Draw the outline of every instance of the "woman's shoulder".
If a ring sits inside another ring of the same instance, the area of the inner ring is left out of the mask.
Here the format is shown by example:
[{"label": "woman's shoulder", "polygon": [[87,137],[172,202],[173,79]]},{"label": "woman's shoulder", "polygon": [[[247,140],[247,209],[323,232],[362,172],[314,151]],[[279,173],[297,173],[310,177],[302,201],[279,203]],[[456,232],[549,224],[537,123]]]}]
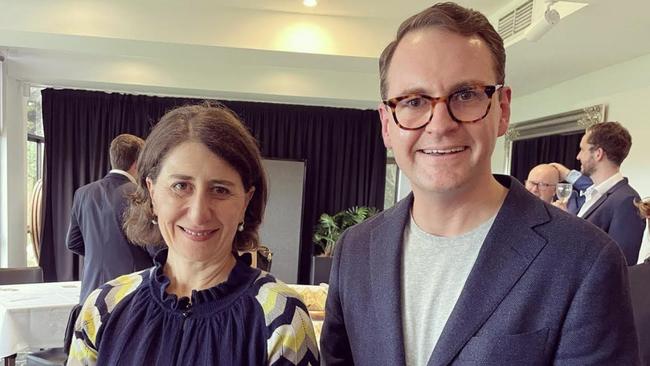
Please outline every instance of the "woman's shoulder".
[{"label": "woman's shoulder", "polygon": [[89,300],[93,294],[96,302],[99,301],[106,304],[109,309],[111,309],[126,298],[142,285],[151,274],[151,268],[140,271],[120,276],[106,283],[91,293]]},{"label": "woman's shoulder", "polygon": [[257,290],[255,296],[263,311],[266,325],[268,329],[267,351],[269,364],[310,364],[317,365],[319,357],[318,347],[312,323],[307,309],[301,297],[295,290],[266,272],[261,272],[253,286]]},{"label": "woman's shoulder", "polygon": [[[257,300],[266,300],[270,297],[278,298],[284,301],[288,299],[298,299],[302,304],[302,300],[299,294],[293,289],[283,282],[275,278],[274,276],[267,272],[261,271],[260,273],[253,283],[253,287],[255,291]],[[262,301],[263,304],[265,301]]]},{"label": "woman's shoulder", "polygon": [[79,316],[90,329],[98,330],[103,320],[121,303],[142,286],[145,281],[150,275],[151,268],[142,271],[120,276],[106,283],[95,290],[90,294],[84,303]]}]

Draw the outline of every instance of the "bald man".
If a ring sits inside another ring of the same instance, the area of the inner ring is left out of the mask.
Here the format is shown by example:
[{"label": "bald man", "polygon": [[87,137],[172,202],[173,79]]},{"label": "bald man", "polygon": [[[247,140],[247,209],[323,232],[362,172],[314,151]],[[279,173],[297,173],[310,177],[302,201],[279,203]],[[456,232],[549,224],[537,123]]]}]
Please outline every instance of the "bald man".
[{"label": "bald man", "polygon": [[558,170],[549,164],[541,164],[536,166],[530,171],[527,179],[525,182],[526,189],[547,203],[552,203],[556,188],[557,183],[559,183],[559,174]]}]

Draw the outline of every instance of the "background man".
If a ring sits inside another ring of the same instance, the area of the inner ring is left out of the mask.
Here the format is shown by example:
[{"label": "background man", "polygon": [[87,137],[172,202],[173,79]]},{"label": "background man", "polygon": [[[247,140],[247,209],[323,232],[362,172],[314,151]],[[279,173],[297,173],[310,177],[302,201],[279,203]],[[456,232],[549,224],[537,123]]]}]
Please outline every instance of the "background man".
[{"label": "background man", "polygon": [[384,144],[393,150],[397,164],[411,182],[412,194],[391,208],[346,231],[339,240],[334,256],[321,343],[322,357],[327,365],[447,365],[451,364],[532,365],[637,365],[639,360],[624,259],[612,240],[600,230],[531,196],[514,177],[491,175],[491,157],[497,137],[506,133],[510,116],[511,89],[505,85],[505,53],[502,39],[482,14],[451,3],[438,3],[403,22],[394,39],[380,56],[381,102],[379,108]]},{"label": "background man", "polygon": [[557,184],[559,181],[559,175],[558,170],[549,164],[541,164],[536,166],[530,171],[527,179],[525,182],[526,189],[547,203],[552,203],[554,197]]},{"label": "background man", "polygon": [[84,257],[84,265],[80,303],[82,303],[90,292],[106,282],[121,275],[144,269],[153,265],[151,258],[147,251],[128,242],[122,229],[124,211],[128,206],[127,196],[135,190],[136,163],[144,142],[141,138],[126,133],[116,137],[111,143],[109,152],[112,169],[105,177],[97,181],[81,187],[75,192],[69,228],[66,239],[67,247],[75,253]]},{"label": "background man", "polygon": [[574,199],[569,200],[568,211],[574,213],[597,226],[607,233],[619,246],[626,258],[628,265],[633,265],[637,263],[645,226],[645,221],[639,216],[634,202],[640,200],[640,196],[629,184],[627,178],[623,177],[620,171],[620,166],[628,154],[632,143],[630,133],[618,122],[605,122],[593,125],[588,128],[580,143],[580,150],[577,157],[581,164],[581,172],[571,170],[558,163],[553,163],[560,173],[561,179],[571,182],[578,189],[585,189],[582,195],[575,192]]}]

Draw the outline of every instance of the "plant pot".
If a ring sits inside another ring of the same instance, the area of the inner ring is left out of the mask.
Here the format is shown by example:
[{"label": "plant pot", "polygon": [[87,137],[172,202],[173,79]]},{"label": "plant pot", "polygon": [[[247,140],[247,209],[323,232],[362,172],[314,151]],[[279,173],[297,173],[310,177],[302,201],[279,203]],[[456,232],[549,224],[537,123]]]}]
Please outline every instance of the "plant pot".
[{"label": "plant pot", "polygon": [[333,258],[329,256],[313,256],[312,259],[311,274],[310,278],[311,280],[311,284],[317,285],[321,283],[329,283],[329,276]]}]

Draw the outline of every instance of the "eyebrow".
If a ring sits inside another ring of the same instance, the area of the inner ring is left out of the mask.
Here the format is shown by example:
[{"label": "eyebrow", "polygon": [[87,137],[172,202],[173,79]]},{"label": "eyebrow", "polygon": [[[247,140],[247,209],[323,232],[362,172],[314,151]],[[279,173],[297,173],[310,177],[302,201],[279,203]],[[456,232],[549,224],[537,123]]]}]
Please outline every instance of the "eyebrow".
[{"label": "eyebrow", "polygon": [[[186,175],[180,174],[171,174],[169,177],[173,179],[180,180],[195,181],[194,177]],[[227,180],[226,180],[213,179],[208,182],[211,184],[219,184],[229,186],[234,186],[235,184],[234,182]]]},{"label": "eyebrow", "polygon": [[[457,91],[478,85],[485,85],[490,84],[483,81],[475,80],[467,80],[456,83],[452,87],[448,89],[449,91],[444,93],[447,95]],[[408,88],[402,91],[398,96],[413,94],[422,94],[431,96],[425,88],[419,86],[415,87]]]}]

